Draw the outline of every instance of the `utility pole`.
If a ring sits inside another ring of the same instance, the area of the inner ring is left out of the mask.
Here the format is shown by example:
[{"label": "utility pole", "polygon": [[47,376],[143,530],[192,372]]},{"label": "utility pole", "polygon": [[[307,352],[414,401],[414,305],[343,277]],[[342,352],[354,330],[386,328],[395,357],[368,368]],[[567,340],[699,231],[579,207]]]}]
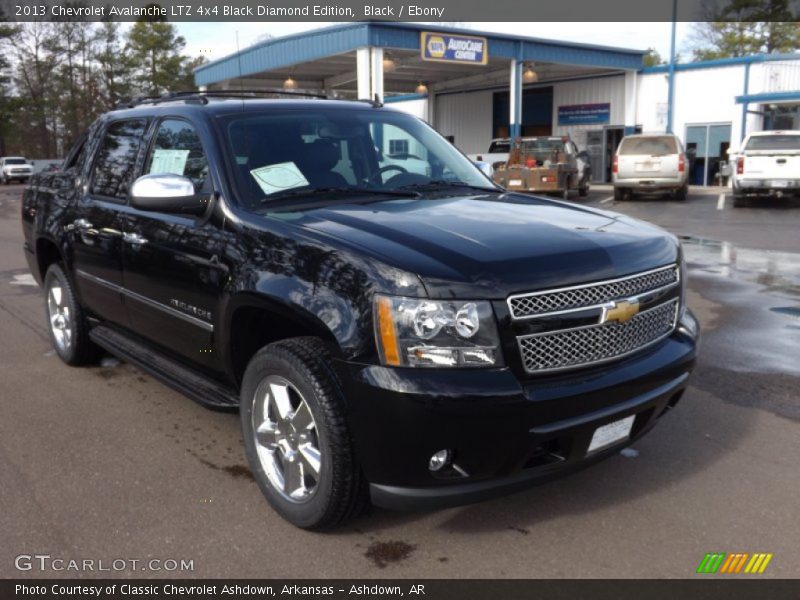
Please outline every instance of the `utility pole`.
[{"label": "utility pole", "polygon": [[671,40],[668,76],[668,92],[667,115],[667,133],[673,133],[673,111],[674,97],[675,75],[675,56],[677,9],[677,0],[673,0]]}]

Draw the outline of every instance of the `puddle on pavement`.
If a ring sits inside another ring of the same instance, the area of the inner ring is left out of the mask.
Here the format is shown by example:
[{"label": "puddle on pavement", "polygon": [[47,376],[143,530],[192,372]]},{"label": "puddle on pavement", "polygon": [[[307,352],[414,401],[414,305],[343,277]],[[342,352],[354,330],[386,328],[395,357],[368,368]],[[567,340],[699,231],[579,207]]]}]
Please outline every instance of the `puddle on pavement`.
[{"label": "puddle on pavement", "polygon": [[684,236],[682,242],[687,263],[690,288],[719,305],[723,314],[720,327],[710,330],[704,339],[703,360],[720,368],[742,372],[777,373],[800,376],[800,257],[800,253],[767,251],[738,247],[730,243]]},{"label": "puddle on pavement", "polygon": [[372,560],[375,565],[380,568],[384,568],[391,563],[397,563],[406,560],[415,550],[416,546],[403,541],[391,540],[393,541],[375,542],[371,544],[365,553],[366,557]]}]

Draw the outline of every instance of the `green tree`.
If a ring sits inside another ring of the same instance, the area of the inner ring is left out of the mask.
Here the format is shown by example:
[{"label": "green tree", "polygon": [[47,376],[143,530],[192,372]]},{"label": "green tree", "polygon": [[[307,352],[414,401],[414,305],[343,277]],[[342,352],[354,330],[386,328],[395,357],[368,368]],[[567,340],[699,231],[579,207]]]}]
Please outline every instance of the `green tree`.
[{"label": "green tree", "polygon": [[13,82],[21,106],[13,118],[17,129],[17,142],[22,152],[31,157],[49,157],[56,156],[63,151],[58,145],[59,111],[58,107],[61,100],[54,85],[56,73],[63,61],[63,56],[58,51],[59,25],[45,22],[27,22],[21,24],[10,39],[13,62],[16,66]]},{"label": "green tree", "polygon": [[646,67],[660,65],[665,63],[656,49],[651,47],[652,48],[648,48],[643,58],[643,65]]},{"label": "green tree", "polygon": [[97,70],[94,65],[95,36],[93,24],[83,21],[59,22],[54,31],[57,34],[51,42],[51,51],[63,58],[54,73],[54,78],[50,83],[53,95],[59,99],[55,107],[59,112],[61,147],[71,145],[97,116]]},{"label": "green tree", "polygon": [[135,91],[142,94],[159,95],[169,91],[177,91],[180,86],[186,84],[187,59],[182,53],[185,46],[185,39],[177,34],[174,26],[170,23],[138,21],[134,24],[128,35],[128,44],[130,55],[136,66],[133,73]]},{"label": "green tree", "polygon": [[129,55],[128,50],[120,34],[119,24],[114,22],[102,22],[96,32],[95,58],[97,62],[99,84],[100,104],[103,109],[111,109],[121,101],[132,96],[133,84],[131,80],[134,67],[134,61]]},{"label": "green tree", "polygon": [[7,151],[6,141],[9,134],[13,129],[13,116],[19,103],[16,97],[12,95],[11,91],[12,74],[11,65],[6,56],[10,40],[15,34],[18,28],[5,22],[5,17],[0,14],[0,155],[5,155]]},{"label": "green tree", "polygon": [[759,53],[773,53],[794,52],[800,49],[800,25],[789,6],[789,0],[732,0],[720,9],[713,8],[707,12],[707,21],[696,24],[692,37],[693,60],[705,60],[752,55]]}]

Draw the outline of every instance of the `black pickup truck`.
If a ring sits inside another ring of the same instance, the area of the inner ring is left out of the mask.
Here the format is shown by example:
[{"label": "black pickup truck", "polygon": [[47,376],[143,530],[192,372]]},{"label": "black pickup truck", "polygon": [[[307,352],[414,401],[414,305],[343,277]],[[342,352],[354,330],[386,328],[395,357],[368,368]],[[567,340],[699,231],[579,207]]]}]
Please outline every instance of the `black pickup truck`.
[{"label": "black pickup truck", "polygon": [[[647,432],[679,401],[694,363],[699,326],[686,306],[681,246],[673,235],[625,216],[548,199],[504,192],[424,121],[375,103],[300,99],[226,98],[208,93],[143,100],[102,116],[73,148],[60,171],[36,175],[25,192],[22,211],[26,258],[44,291],[49,328],[57,354],[70,366],[91,363],[102,349],[125,359],[208,407],[240,409],[246,455],[258,485],[277,512],[301,528],[330,528],[357,514],[369,502],[391,508],[426,508],[457,505],[520,489],[607,457]],[[408,150],[399,158],[385,151],[390,144]]]}]

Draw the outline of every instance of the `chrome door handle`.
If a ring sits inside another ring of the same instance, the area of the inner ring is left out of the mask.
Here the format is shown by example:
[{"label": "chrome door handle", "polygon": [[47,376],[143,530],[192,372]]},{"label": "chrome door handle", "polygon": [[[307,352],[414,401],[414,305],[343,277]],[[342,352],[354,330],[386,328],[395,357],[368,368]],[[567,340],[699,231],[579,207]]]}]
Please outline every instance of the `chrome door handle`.
[{"label": "chrome door handle", "polygon": [[138,245],[142,245],[147,244],[148,240],[142,236],[136,233],[125,232],[122,236],[124,241],[131,244]]},{"label": "chrome door handle", "polygon": [[84,232],[92,228],[93,226],[91,222],[84,218],[79,218],[68,224],[64,227],[65,231],[72,231],[77,229]]}]

